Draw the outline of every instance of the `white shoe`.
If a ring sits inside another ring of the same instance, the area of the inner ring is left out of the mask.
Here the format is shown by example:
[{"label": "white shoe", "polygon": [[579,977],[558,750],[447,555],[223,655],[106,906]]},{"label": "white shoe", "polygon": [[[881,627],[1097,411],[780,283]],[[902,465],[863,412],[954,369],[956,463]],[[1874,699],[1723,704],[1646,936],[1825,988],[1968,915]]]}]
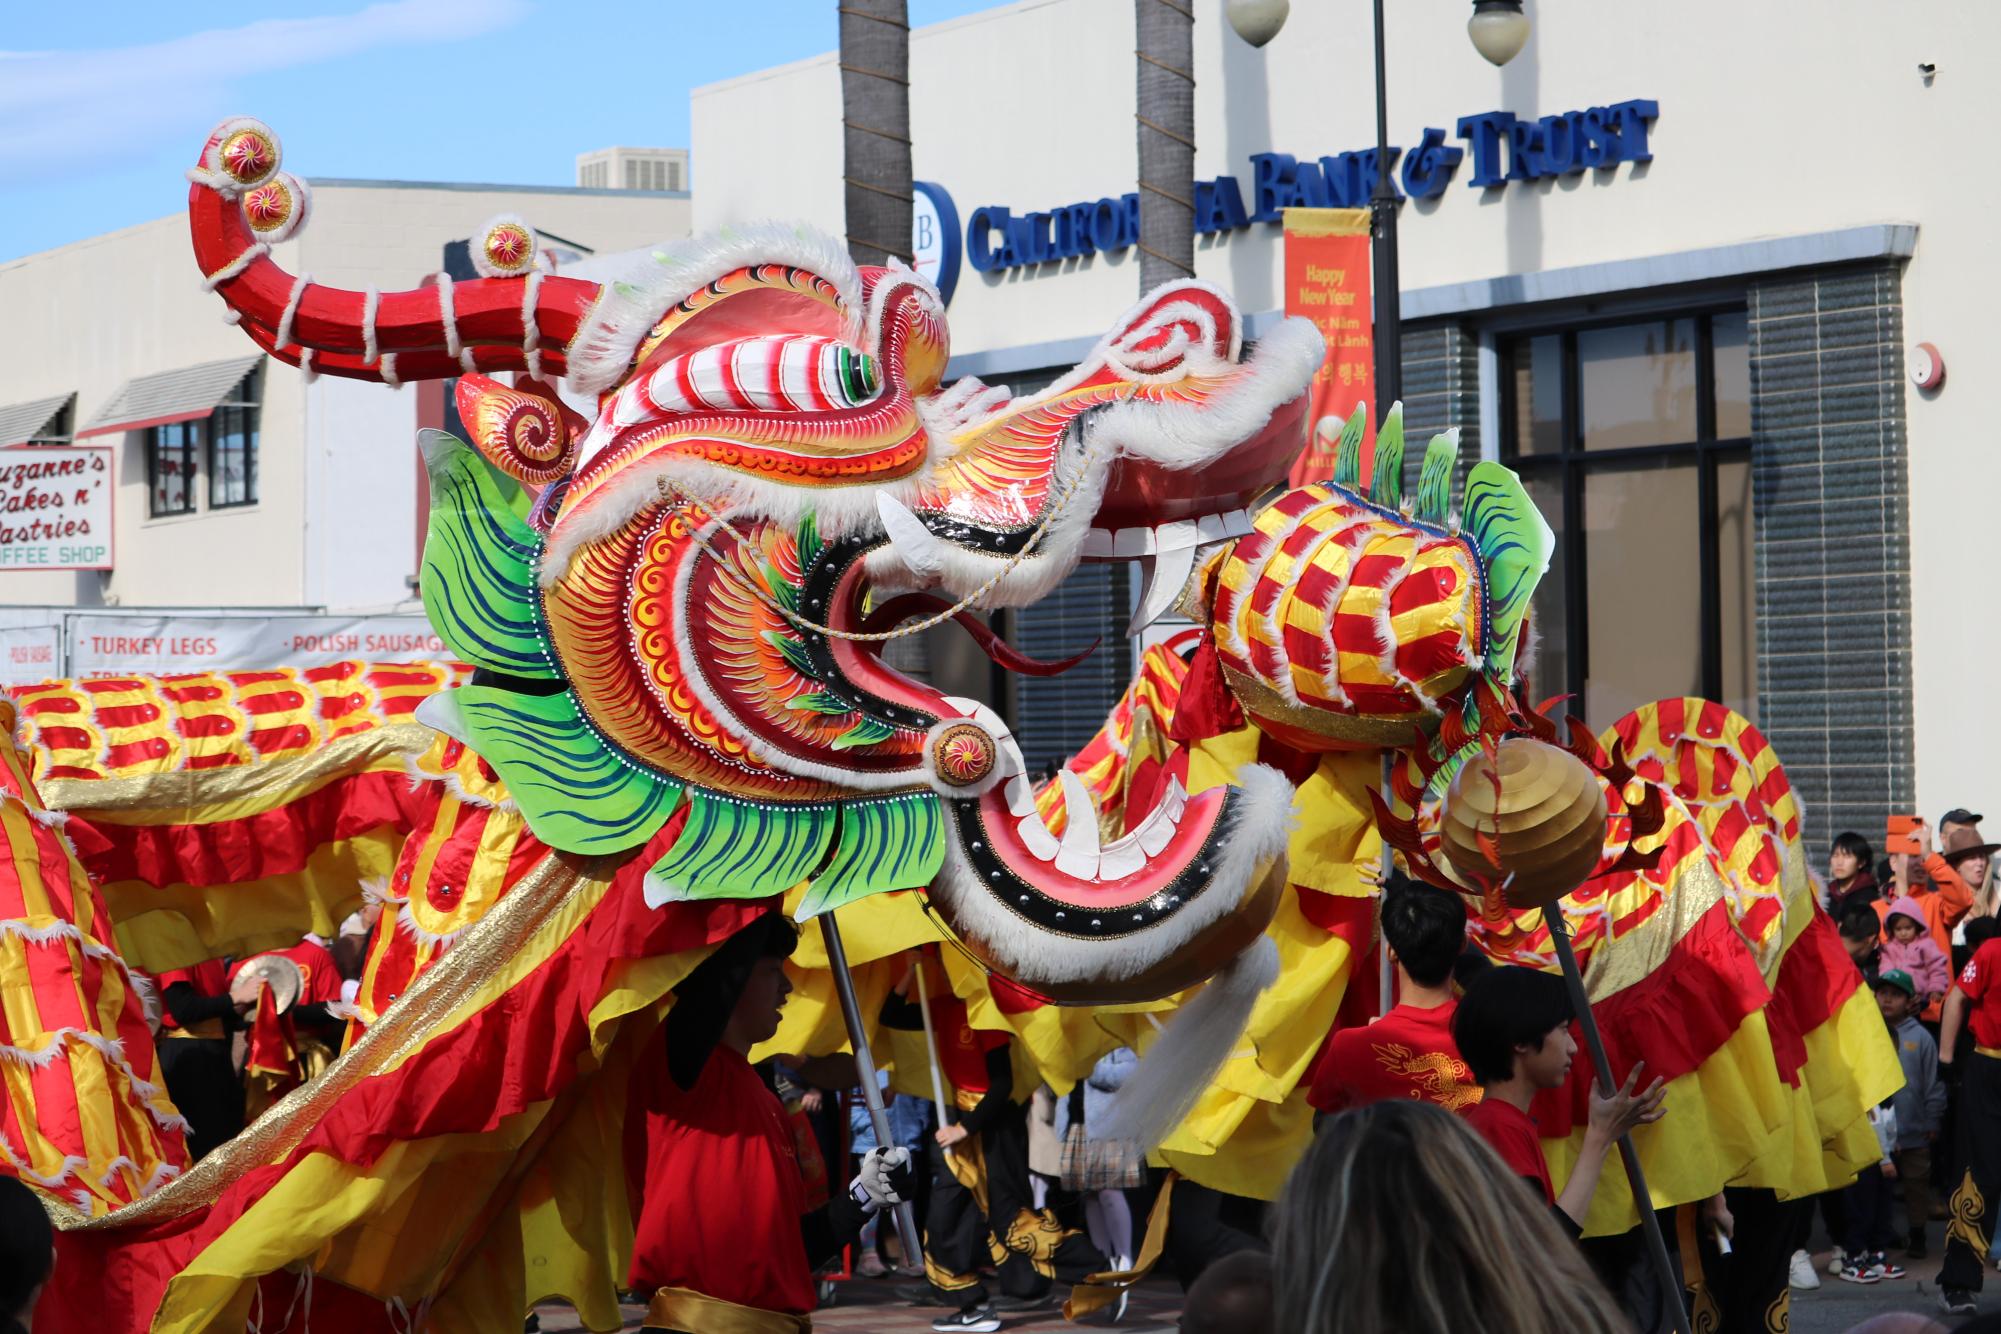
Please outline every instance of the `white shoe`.
[{"label": "white shoe", "polygon": [[1813,1290],[1821,1287],[1821,1280],[1807,1251],[1801,1249],[1795,1251],[1792,1255],[1789,1268],[1789,1283],[1791,1288],[1798,1290]]},{"label": "white shoe", "polygon": [[1843,1249],[1837,1246],[1833,1249],[1825,1271],[1832,1276],[1838,1276],[1845,1264],[1846,1257]]}]

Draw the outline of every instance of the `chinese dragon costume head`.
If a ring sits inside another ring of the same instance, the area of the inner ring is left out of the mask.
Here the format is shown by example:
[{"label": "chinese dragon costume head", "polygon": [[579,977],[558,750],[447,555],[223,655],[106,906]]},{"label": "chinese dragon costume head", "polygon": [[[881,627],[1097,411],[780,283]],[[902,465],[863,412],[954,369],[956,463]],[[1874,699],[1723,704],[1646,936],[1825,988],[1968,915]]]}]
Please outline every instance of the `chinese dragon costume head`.
[{"label": "chinese dragon costume head", "polygon": [[[1044,996],[1077,1004],[1155,999],[1210,977],[1255,944],[1271,915],[1291,813],[1291,789],[1275,772],[1247,765],[1231,787],[1165,801],[1143,827],[1107,840],[1089,818],[1050,832],[1019,751],[995,711],[891,670],[880,649],[914,627],[1041,597],[1083,557],[1147,560],[1176,584],[1200,549],[1248,530],[1247,508],[1284,475],[1305,433],[1306,386],[1323,353],[1311,325],[1292,321],[1247,350],[1240,315],[1225,296],[1200,282],[1169,283],[1137,304],[1074,372],[1022,401],[972,380],[941,384],[950,348],[939,294],[910,269],[857,267],[831,239],[801,228],[754,226],[642,257],[622,280],[601,284],[541,272],[526,225],[496,218],[472,242],[479,279],[390,293],[340,291],[281,271],[268,248],[303,225],[309,200],[262,123],[234,119],[210,135],[190,198],[193,240],[207,282],[258,345],[305,370],[392,383],[452,376],[469,443],[435,432],[422,441],[433,500],[421,585],[435,628],[476,677],[425,706],[422,717],[492,765],[540,841],[575,855],[622,855],[679,828],[645,876],[648,901],[775,896],[808,881],[801,917],[882,891],[925,888],[938,917],[989,966]],[[597,396],[593,416],[571,411],[540,376]]]}]

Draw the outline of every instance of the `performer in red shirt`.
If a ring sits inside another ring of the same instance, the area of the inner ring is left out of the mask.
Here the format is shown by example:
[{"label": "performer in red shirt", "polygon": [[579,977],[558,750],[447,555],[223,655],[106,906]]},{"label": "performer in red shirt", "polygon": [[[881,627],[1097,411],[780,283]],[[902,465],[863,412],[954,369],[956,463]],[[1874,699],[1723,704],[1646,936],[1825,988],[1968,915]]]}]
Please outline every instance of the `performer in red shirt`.
[{"label": "performer in red shirt", "polygon": [[750,1049],[776,1032],[780,1008],[791,987],[782,967],[797,943],[797,931],[784,916],[772,913],[730,938],[680,984],[665,1027],[664,1056],[635,1071],[626,1131],[627,1170],[636,1224],[630,1283],[652,1295],[645,1330],[684,1334],[723,1330],[744,1334],[797,1334],[810,1329],[815,1297],[813,1270],[855,1239],[868,1216],[907,1197],[910,1187],[909,1153],[902,1148],[870,1151],[849,1190],[808,1213],[790,1124],[779,1101],[745,1058]]},{"label": "performer in red shirt", "polygon": [[1461,1114],[1508,1166],[1555,1208],[1571,1235],[1579,1236],[1607,1154],[1618,1138],[1632,1128],[1659,1120],[1664,1114],[1665,1081],[1657,1077],[1644,1091],[1634,1092],[1644,1065],[1637,1062],[1622,1088],[1605,1098],[1593,1092],[1586,1132],[1576,1164],[1561,1193],[1555,1192],[1529,1107],[1537,1091],[1564,1085],[1578,1046],[1570,1031],[1573,1013],[1568,990],[1558,975],[1509,965],[1490,969],[1471,984],[1455,1015],[1454,1033],[1461,1055],[1484,1090],[1482,1099]]},{"label": "performer in red shirt", "polygon": [[244,1092],[233,1065],[229,1035],[241,1026],[248,1007],[234,1002],[229,993],[229,973],[222,960],[208,960],[187,968],[163,971],[155,979],[162,1005],[161,1026],[157,1049],[168,1094],[189,1125],[186,1140],[191,1160],[197,1160],[241,1131],[244,1119]]},{"label": "performer in red shirt", "polygon": [[[1956,1128],[1959,1161],[1964,1165],[1962,1179],[1950,1200],[1946,1250],[1939,1278],[1941,1308],[1949,1315],[1975,1314],[1996,1215],[1996,1191],[2001,1189],[2001,985],[2001,936],[1980,943],[1948,992],[1943,1007],[1938,1057],[1941,1067],[1958,1066],[1961,1071]],[[1956,1049],[1962,1029],[1970,1026],[1974,1049],[1961,1060]]]},{"label": "performer in red shirt", "polygon": [[1457,1005],[1452,993],[1454,967],[1466,947],[1466,912],[1456,895],[1444,889],[1399,877],[1386,889],[1381,918],[1382,936],[1396,965],[1399,1003],[1373,1024],[1334,1032],[1309,1089],[1308,1102],[1320,1113],[1332,1113],[1390,1098],[1427,1100],[1456,1112],[1480,1100],[1480,1090],[1461,1058],[1450,1029]]}]

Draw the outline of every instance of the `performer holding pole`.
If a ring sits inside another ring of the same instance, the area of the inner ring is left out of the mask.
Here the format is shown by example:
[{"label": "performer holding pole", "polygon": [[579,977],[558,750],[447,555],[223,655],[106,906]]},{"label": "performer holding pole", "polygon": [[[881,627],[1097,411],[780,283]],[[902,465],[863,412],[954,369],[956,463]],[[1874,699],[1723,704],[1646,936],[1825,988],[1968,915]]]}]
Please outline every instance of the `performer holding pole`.
[{"label": "performer holding pole", "polygon": [[[749,1063],[746,1053],[777,1032],[779,1011],[791,989],[783,964],[797,944],[797,930],[782,913],[760,917],[728,939],[674,988],[675,1001],[664,1026],[664,1058],[635,1068],[627,1123],[628,1183],[636,1219],[630,1285],[650,1294],[645,1330],[681,1334],[726,1330],[744,1334],[802,1334],[817,1303],[813,1271],[855,1240],[870,1215],[906,1203],[912,1182],[908,1150],[896,1147],[872,1149],[848,1189],[808,1212],[789,1119],[777,1098]],[[874,1090],[872,1067],[863,1087]],[[837,977],[846,970],[836,955]]]}]

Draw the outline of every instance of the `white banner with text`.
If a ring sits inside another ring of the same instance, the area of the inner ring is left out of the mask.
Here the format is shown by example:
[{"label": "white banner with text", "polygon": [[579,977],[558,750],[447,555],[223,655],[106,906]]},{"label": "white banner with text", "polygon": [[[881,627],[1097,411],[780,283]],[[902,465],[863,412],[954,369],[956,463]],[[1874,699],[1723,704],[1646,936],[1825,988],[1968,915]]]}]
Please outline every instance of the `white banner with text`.
[{"label": "white banner with text", "polygon": [[176,673],[321,666],[338,660],[405,661],[451,657],[424,617],[415,615],[256,617],[131,617],[91,615],[67,617],[67,675],[78,677],[150,673]]}]

